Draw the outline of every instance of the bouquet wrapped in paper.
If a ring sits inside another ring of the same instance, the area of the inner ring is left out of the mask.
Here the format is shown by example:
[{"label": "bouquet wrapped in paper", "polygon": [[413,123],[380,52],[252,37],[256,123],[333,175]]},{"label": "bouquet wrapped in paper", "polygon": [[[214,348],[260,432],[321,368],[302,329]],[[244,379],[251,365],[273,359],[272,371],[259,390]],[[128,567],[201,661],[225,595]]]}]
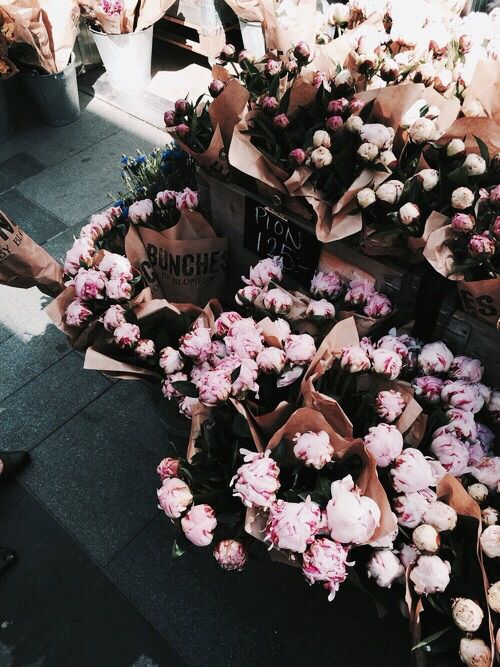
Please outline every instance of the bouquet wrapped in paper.
[{"label": "bouquet wrapped in paper", "polygon": [[26,68],[37,68],[43,72],[51,74],[63,71],[69,63],[79,29],[79,22],[80,12],[77,0],[10,0],[6,0],[0,9],[0,20],[9,34],[10,52],[17,63]]}]

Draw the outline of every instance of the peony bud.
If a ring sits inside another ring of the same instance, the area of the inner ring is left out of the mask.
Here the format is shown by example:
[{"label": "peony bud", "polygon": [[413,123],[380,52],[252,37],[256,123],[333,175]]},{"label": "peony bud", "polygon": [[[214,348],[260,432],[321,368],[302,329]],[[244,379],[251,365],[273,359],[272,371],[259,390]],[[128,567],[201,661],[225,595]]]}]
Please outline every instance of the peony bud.
[{"label": "peony bud", "polygon": [[357,193],[357,200],[359,205],[362,209],[366,208],[372,204],[376,201],[376,196],[374,191],[370,188],[364,188]]},{"label": "peony bud", "polygon": [[496,244],[494,239],[489,236],[488,232],[484,232],[486,233],[473,235],[468,244],[468,251],[470,256],[474,258],[487,259],[493,256],[496,251]]},{"label": "peony bud", "polygon": [[189,507],[193,500],[192,494],[188,486],[181,480],[177,478],[166,478],[163,482],[161,487],[157,492],[159,504],[159,509],[162,509],[168,517],[172,519],[180,517],[183,512]]},{"label": "peony bud", "polygon": [[381,152],[379,156],[379,160],[381,164],[388,168],[388,169],[393,170],[397,167],[398,161],[394,153],[390,150],[386,150]]},{"label": "peony bud", "polygon": [[362,496],[358,487],[354,483],[350,474],[341,480],[334,481],[331,486],[331,499],[327,505],[328,526],[331,532],[332,539],[341,543],[361,544],[367,542],[373,535],[380,521],[380,510],[376,502],[366,496]]},{"label": "peony bud", "polygon": [[455,213],[451,219],[451,226],[454,231],[458,233],[469,233],[474,229],[475,225],[475,219],[473,215],[462,213]]},{"label": "peony bud", "polygon": [[469,451],[466,445],[449,433],[445,433],[437,436],[437,438],[435,433],[429,450],[435,455],[448,473],[454,476],[458,476],[464,474],[467,470],[469,458]]},{"label": "peony bud", "polygon": [[311,56],[311,51],[309,45],[304,41],[299,41],[296,45],[293,52],[295,58],[300,59],[307,59]]},{"label": "peony bud", "polygon": [[390,180],[383,183],[377,188],[376,193],[377,199],[386,203],[393,205],[398,201],[401,196],[403,191],[404,185],[401,181],[395,180]]},{"label": "peony bud", "polygon": [[360,279],[355,279],[350,282],[348,291],[345,296],[346,303],[357,305],[365,303],[375,292],[375,288],[372,281]]},{"label": "peony bud", "polygon": [[418,357],[418,364],[423,373],[427,375],[434,373],[444,373],[448,371],[453,361],[454,355],[444,343],[440,341],[424,345]]},{"label": "peony bud", "polygon": [[433,472],[431,467],[421,451],[413,448],[405,448],[396,459],[394,463],[394,467],[391,471],[392,483],[397,492],[409,493],[421,490],[433,485],[434,479]]},{"label": "peony bud", "polygon": [[335,298],[343,291],[344,284],[339,274],[335,272],[329,273],[321,272],[317,272],[311,281],[310,291],[313,295],[318,297]]},{"label": "peony bud", "polygon": [[221,94],[225,87],[225,85],[223,81],[215,79],[210,82],[209,87],[209,91],[213,98],[217,97]]},{"label": "peony bud", "polygon": [[446,150],[446,155],[449,157],[453,157],[457,158],[465,155],[465,148],[466,150],[465,144],[462,140],[457,138],[453,138],[447,145]]},{"label": "peony bud", "polygon": [[273,122],[274,126],[278,128],[283,130],[287,128],[289,126],[290,122],[290,121],[286,114],[282,113],[277,115],[273,118]]},{"label": "peony bud", "polygon": [[306,155],[305,151],[299,148],[295,148],[289,153],[288,159],[290,163],[296,166],[300,166],[304,163],[306,159]]},{"label": "peony bud", "polygon": [[491,609],[496,613],[500,613],[500,581],[497,581],[489,587],[487,594],[488,604]]},{"label": "peony bud", "polygon": [[214,510],[208,504],[202,504],[198,505],[194,505],[181,520],[181,526],[185,536],[190,541],[196,546],[207,546],[213,541],[213,531],[215,530],[217,523]]},{"label": "peony bud", "polygon": [[270,449],[263,453],[255,453],[241,448],[240,452],[244,457],[244,462],[238,469],[230,484],[234,487],[233,495],[239,497],[246,507],[256,507],[269,508],[274,502],[276,498],[276,493],[280,486],[279,477],[280,470],[274,460],[270,458]]},{"label": "peony bud", "polygon": [[348,107],[349,103],[347,99],[343,97],[339,98],[333,99],[328,102],[327,109],[327,114],[330,116],[338,116],[342,114],[346,109]]},{"label": "peony bud", "polygon": [[491,490],[495,490],[500,482],[500,456],[485,456],[478,461],[471,465],[468,471],[481,483],[486,485]]},{"label": "peony bud", "polygon": [[333,115],[328,118],[326,122],[326,126],[329,132],[334,133],[338,132],[342,128],[344,124],[342,117],[337,115]]},{"label": "peony bud", "polygon": [[74,298],[69,304],[66,309],[64,317],[65,321],[68,326],[72,326],[80,328],[84,327],[89,322],[93,315],[93,312],[85,304],[85,302],[78,298]]},{"label": "peony bud", "polygon": [[331,4],[329,8],[329,12],[328,21],[333,25],[343,25],[349,22],[350,14],[350,8],[340,2],[336,2]]},{"label": "peony bud", "polygon": [[474,383],[481,381],[484,371],[484,369],[480,361],[463,355],[461,355],[454,358],[449,370],[449,374],[450,378],[460,380],[467,380]]},{"label": "peony bud", "polygon": [[413,583],[417,594],[430,594],[438,592],[443,592],[448,586],[450,579],[450,564],[446,561],[444,561],[436,555],[422,555],[418,560],[416,565],[411,571],[409,577]]},{"label": "peony bud", "polygon": [[479,628],[483,619],[483,612],[480,606],[472,600],[465,598],[456,598],[452,604],[452,611],[453,619],[458,628],[464,632],[476,632]]},{"label": "peony bud", "polygon": [[236,303],[241,306],[249,305],[253,304],[256,299],[262,291],[261,288],[254,285],[247,285],[243,288],[242,288],[236,293],[235,298]]},{"label": "peony bud", "polygon": [[374,552],[367,565],[367,573],[369,578],[373,578],[378,586],[385,588],[390,588],[393,583],[404,576],[404,568],[397,556],[393,552],[388,549],[382,549]]},{"label": "peony bud", "polygon": [[337,73],[333,80],[333,83],[336,88],[341,88],[343,89],[352,87],[354,82],[351,74],[348,69],[343,69]]},{"label": "peony bud", "polygon": [[191,130],[189,126],[185,123],[181,123],[177,125],[176,125],[174,129],[174,131],[179,137],[183,138],[187,136],[190,132]]},{"label": "peony bud", "polygon": [[432,169],[424,169],[419,172],[416,175],[418,179],[422,185],[424,191],[430,191],[434,189],[438,185],[439,181],[439,171]]},{"label": "peony bud", "polygon": [[171,110],[167,110],[164,114],[164,123],[167,128],[174,126],[176,122],[176,116],[175,111]]},{"label": "peony bud", "polygon": [[122,306],[116,304],[109,307],[105,312],[102,319],[104,327],[108,332],[112,333],[117,327],[126,322],[125,314],[126,312]]},{"label": "peony bud", "polygon": [[464,161],[463,166],[468,176],[476,176],[484,174],[487,168],[486,161],[480,156],[472,153],[468,154]]},{"label": "peony bud", "polygon": [[499,518],[499,512],[495,509],[491,507],[487,507],[481,511],[481,516],[482,524],[486,527],[494,525],[498,522]]},{"label": "peony bud", "polygon": [[431,375],[419,376],[412,381],[412,387],[415,393],[415,397],[423,400],[433,405],[440,403],[441,391],[444,385],[444,381],[437,377]]},{"label": "peony bud", "polygon": [[316,320],[333,319],[335,316],[335,308],[330,302],[325,299],[322,299],[317,301],[310,301],[306,309],[306,317],[311,320]]},{"label": "peony bud", "polygon": [[437,128],[433,121],[424,117],[416,120],[408,129],[408,134],[411,141],[417,144],[422,144],[437,138],[438,134]]},{"label": "peony bud", "polygon": [[293,304],[292,298],[285,292],[279,288],[275,288],[268,291],[264,296],[263,303],[265,308],[276,314],[285,314],[289,312]]},{"label": "peony bud", "polygon": [[472,498],[479,504],[483,503],[488,497],[489,493],[488,487],[481,483],[474,483],[467,487],[467,491]]},{"label": "peony bud", "polygon": [[436,500],[429,507],[425,512],[423,516],[424,523],[431,525],[436,531],[440,532],[454,529],[458,519],[456,511],[450,506],[443,502]]},{"label": "peony bud", "polygon": [[211,407],[218,405],[227,401],[231,393],[232,387],[231,379],[226,371],[217,369],[215,370],[210,370],[203,374],[202,378],[198,384],[199,394],[199,399],[202,404]]},{"label": "peony bud", "polygon": [[262,98],[261,105],[263,111],[268,112],[274,114],[279,108],[279,103],[276,97],[266,95]]},{"label": "peony bud", "polygon": [[418,206],[410,202],[408,202],[402,206],[399,210],[399,218],[402,224],[406,226],[408,225],[415,224],[419,220],[420,216],[420,210]]},{"label": "peony bud", "polygon": [[225,60],[230,60],[234,57],[236,53],[236,49],[232,44],[228,43],[224,45],[224,46],[221,50],[220,55],[219,57]]},{"label": "peony bud", "polygon": [[320,146],[312,151],[310,157],[310,161],[312,165],[315,169],[320,169],[324,167],[328,166],[332,163],[333,157],[330,151],[324,146]]},{"label": "peony bud", "polygon": [[347,562],[348,553],[348,549],[337,542],[331,540],[326,538],[320,538],[313,541],[303,555],[302,570],[307,580],[311,585],[320,581],[329,593],[328,600],[332,601],[341,584],[347,577],[346,567],[354,564]]},{"label": "peony bud", "polygon": [[219,542],[214,549],[214,557],[222,569],[229,571],[242,571],[247,563],[247,552],[242,542],[231,539],[226,539]]},{"label": "peony bud", "polygon": [[282,372],[286,362],[286,356],[284,351],[278,348],[272,347],[263,349],[257,356],[256,361],[259,369],[265,373],[269,374],[272,373],[278,374]]},{"label": "peony bud", "polygon": [[471,384],[462,380],[446,381],[441,392],[441,399],[446,406],[451,407],[457,407],[463,410],[475,413],[479,412],[483,406],[484,400],[480,392],[477,384]]},{"label": "peony bud", "polygon": [[403,412],[406,406],[405,400],[400,392],[393,390],[386,391],[380,391],[375,398],[375,409],[378,417],[391,424],[399,418]]},{"label": "peony bud", "polygon": [[422,522],[424,514],[429,508],[433,502],[437,500],[436,494],[428,488],[416,492],[412,492],[400,495],[395,498],[392,503],[393,509],[396,514],[399,525],[410,528],[414,528]]},{"label": "peony bud", "polygon": [[125,322],[116,328],[113,333],[114,339],[118,346],[124,349],[133,349],[140,339],[141,335],[140,329],[137,325]]},{"label": "peony bud", "polygon": [[428,524],[422,524],[413,529],[412,540],[419,551],[426,554],[433,554],[438,551],[440,544],[440,538],[438,533],[434,527]]},{"label": "peony bud", "polygon": [[308,431],[301,434],[297,433],[294,438],[295,445],[293,450],[296,457],[300,460],[304,461],[306,467],[313,467],[318,470],[323,467],[332,460],[334,450],[330,442],[329,435],[324,431],[316,432]]},{"label": "peony bud", "polygon": [[286,354],[290,362],[297,365],[305,365],[311,362],[316,352],[316,348],[313,337],[308,334],[292,334],[285,340],[284,349]]},{"label": "peony bud", "polygon": [[369,354],[372,362],[372,371],[394,381],[400,374],[402,367],[402,358],[395,352],[390,350],[380,349],[375,349]]},{"label": "peony bud", "polygon": [[[344,125],[346,130],[350,133],[355,134],[359,134],[364,124],[364,123],[361,117],[356,115],[351,115],[353,116],[348,117]],[[376,156],[371,159],[375,159]]]},{"label": "peony bud", "polygon": [[474,194],[469,188],[465,187],[459,187],[452,192],[451,197],[451,206],[456,209],[461,210],[465,210],[469,208],[473,205],[474,201]]},{"label": "peony bud", "polygon": [[162,482],[166,479],[177,477],[179,470],[181,460],[169,457],[165,457],[157,466],[156,471],[160,477],[160,479]]},{"label": "peony bud", "polygon": [[386,59],[383,63],[380,69],[380,75],[383,80],[389,82],[395,81],[398,77],[400,71],[398,63],[392,59]]},{"label": "peony bud", "polygon": [[483,552],[490,558],[495,558],[500,556],[500,525],[493,525],[486,528],[482,533],[480,537],[480,542]]},{"label": "peony bud", "polygon": [[154,356],[156,351],[154,341],[150,339],[140,339],[135,347],[134,352],[141,360],[145,360]]},{"label": "peony bud", "polygon": [[134,224],[145,223],[151,218],[154,212],[153,206],[153,202],[149,199],[142,200],[132,203],[128,210],[128,217],[130,221]]},{"label": "peony bud", "polygon": [[490,667],[492,659],[490,649],[482,639],[463,637],[460,641],[459,653],[461,661],[468,667]]},{"label": "peony bud", "polygon": [[371,366],[371,363],[369,358],[365,351],[359,346],[352,345],[343,349],[340,358],[340,364],[341,368],[350,372],[355,373],[369,370]]},{"label": "peony bud", "polygon": [[399,430],[394,426],[383,423],[369,428],[368,434],[364,438],[364,444],[366,448],[376,460],[377,466],[382,467],[387,467],[400,455],[403,449],[403,437]]},{"label": "peony bud", "polygon": [[375,144],[367,143],[363,143],[358,149],[357,153],[363,162],[372,162],[378,157],[379,151]]},{"label": "peony bud", "polygon": [[319,526],[321,519],[321,509],[308,496],[304,502],[287,502],[283,500],[278,500],[271,505],[266,526],[266,540],[279,549],[284,549],[303,554],[308,545],[314,541],[314,536]]}]

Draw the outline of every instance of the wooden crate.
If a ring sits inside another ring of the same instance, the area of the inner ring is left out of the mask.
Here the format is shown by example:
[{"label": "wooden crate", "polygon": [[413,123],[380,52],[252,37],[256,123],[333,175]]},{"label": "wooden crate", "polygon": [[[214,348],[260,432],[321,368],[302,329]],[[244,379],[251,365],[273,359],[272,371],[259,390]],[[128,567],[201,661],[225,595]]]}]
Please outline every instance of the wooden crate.
[{"label": "wooden crate", "polygon": [[215,28],[210,32],[205,27],[174,16],[165,15],[155,26],[154,38],[196,53],[206,57],[211,61],[217,57],[225,43],[229,42],[237,45],[241,44],[241,37],[238,24],[231,24],[219,29]]}]

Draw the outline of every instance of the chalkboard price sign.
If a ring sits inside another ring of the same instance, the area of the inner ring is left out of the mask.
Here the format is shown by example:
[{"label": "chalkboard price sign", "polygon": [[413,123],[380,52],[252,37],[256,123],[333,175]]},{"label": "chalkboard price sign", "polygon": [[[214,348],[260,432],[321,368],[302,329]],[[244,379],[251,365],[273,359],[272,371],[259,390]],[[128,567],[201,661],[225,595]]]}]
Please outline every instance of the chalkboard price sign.
[{"label": "chalkboard price sign", "polygon": [[244,241],[245,248],[255,253],[261,258],[276,256],[282,256],[284,271],[301,284],[307,287],[316,270],[321,249],[321,244],[314,234],[303,229],[283,216],[247,197],[245,208]]}]

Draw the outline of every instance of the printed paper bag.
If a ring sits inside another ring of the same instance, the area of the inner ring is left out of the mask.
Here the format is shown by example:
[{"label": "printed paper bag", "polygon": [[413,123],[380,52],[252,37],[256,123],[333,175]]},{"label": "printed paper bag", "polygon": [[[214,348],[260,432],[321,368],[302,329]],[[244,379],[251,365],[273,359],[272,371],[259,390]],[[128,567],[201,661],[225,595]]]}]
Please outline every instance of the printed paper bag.
[{"label": "printed paper bag", "polygon": [[217,297],[222,291],[228,259],[228,239],[217,237],[213,229],[200,213],[193,211],[183,211],[179,223],[170,229],[160,232],[144,227],[138,227],[138,231],[143,244],[152,269],[157,279],[164,296],[171,302],[192,303],[203,306],[212,298]]},{"label": "printed paper bag", "polygon": [[55,296],[63,289],[63,269],[44,249],[37,244],[18,226],[11,221],[6,214],[0,211],[0,283],[23,288],[35,286],[48,295]]},{"label": "printed paper bag", "polygon": [[459,281],[457,285],[464,311],[471,313],[476,317],[484,320],[495,326],[500,316],[500,278],[473,281]]}]

